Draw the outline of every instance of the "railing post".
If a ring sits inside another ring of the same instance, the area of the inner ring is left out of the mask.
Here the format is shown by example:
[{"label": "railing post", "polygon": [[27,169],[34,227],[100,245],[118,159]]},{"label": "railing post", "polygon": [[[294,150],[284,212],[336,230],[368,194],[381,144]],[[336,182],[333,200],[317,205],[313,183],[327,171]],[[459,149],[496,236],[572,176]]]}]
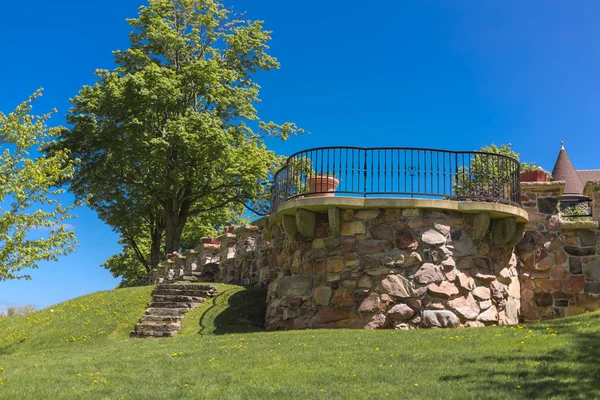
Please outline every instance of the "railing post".
[{"label": "railing post", "polygon": [[363,194],[366,199],[367,193],[367,149],[365,149],[364,152],[364,161],[363,184]]},{"label": "railing post", "polygon": [[[456,174],[455,178],[456,182],[456,187],[458,187],[459,183],[458,161],[458,155],[459,154],[455,153],[455,168],[454,173]],[[457,200],[458,198],[458,197],[455,192],[454,188],[450,188],[453,193],[453,198],[454,196]]]}]

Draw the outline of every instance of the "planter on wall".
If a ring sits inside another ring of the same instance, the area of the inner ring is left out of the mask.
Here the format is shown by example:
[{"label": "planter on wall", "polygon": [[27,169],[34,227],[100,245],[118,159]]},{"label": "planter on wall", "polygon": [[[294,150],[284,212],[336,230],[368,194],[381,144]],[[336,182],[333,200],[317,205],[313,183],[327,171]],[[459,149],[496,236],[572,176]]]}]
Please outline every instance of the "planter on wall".
[{"label": "planter on wall", "polygon": [[213,238],[202,238],[201,241],[202,244],[212,244],[219,245],[220,243],[217,239]]},{"label": "planter on wall", "polygon": [[332,176],[324,175],[318,175],[314,177],[307,178],[307,184],[309,187],[310,197],[333,197],[335,190],[339,184],[339,180]]},{"label": "planter on wall", "polygon": [[549,173],[545,171],[537,170],[534,170],[530,171],[524,172],[520,174],[520,178],[521,182],[549,182],[551,177]]}]

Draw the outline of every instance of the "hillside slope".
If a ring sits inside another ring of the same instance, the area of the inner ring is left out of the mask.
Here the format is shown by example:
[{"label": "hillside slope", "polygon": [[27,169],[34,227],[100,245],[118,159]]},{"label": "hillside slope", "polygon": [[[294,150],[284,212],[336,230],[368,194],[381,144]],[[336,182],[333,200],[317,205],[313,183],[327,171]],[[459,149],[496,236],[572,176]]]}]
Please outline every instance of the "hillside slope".
[{"label": "hillside slope", "polygon": [[140,317],[150,297],[151,288],[121,289],[84,296],[22,318],[0,321],[0,399],[108,398],[112,399],[285,398],[428,398],[465,399],[500,398],[587,399],[600,397],[600,313],[590,313],[578,317],[537,324],[470,329],[405,331],[319,330],[280,332],[262,332],[259,326],[264,317],[264,292],[228,285],[218,285],[221,295],[185,315],[183,332],[172,339],[129,339],[126,334]]}]

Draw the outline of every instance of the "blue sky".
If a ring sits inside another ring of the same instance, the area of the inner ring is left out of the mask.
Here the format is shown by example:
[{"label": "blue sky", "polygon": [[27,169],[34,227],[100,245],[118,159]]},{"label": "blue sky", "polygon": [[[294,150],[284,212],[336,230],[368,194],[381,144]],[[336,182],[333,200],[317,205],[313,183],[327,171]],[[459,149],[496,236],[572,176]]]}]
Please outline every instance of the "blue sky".
[{"label": "blue sky", "polygon": [[[259,75],[263,102],[258,106],[264,120],[293,121],[312,133],[284,142],[268,142],[271,148],[282,154],[323,145],[390,146],[430,147],[471,151],[489,143],[511,143],[524,161],[533,161],[551,170],[563,139],[577,169],[599,168],[600,122],[600,26],[597,22],[600,6],[597,1],[401,1],[307,0],[300,2],[273,0],[228,0],[226,4],[251,19],[261,19],[272,32],[271,53],[281,61],[281,70]],[[125,19],[136,15],[144,0],[105,0],[98,2],[63,0],[59,2],[4,0],[0,8],[0,41],[3,50],[0,65],[0,111],[9,112],[37,88],[44,87],[46,91],[33,110],[39,113],[58,108],[53,124],[63,124],[69,100],[83,84],[93,84],[95,68],[113,68],[112,50],[127,48],[129,28]],[[77,253],[61,259],[59,263],[43,263],[32,273],[33,281],[0,282],[0,310],[9,305],[32,304],[41,308],[92,291],[110,289],[119,282],[98,265],[118,251],[117,236],[88,209],[81,208],[74,223],[80,244]]]}]

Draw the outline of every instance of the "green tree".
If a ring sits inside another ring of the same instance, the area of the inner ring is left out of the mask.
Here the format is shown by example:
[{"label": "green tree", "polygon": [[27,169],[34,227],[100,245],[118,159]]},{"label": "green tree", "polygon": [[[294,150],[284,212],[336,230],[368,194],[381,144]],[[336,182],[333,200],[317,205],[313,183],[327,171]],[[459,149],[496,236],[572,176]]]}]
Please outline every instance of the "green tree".
[{"label": "green tree", "polygon": [[[494,144],[488,146],[482,146],[479,150],[480,154],[473,154],[467,164],[458,168],[456,179],[454,183],[454,194],[464,199],[487,197],[512,199],[510,183],[514,181],[517,171],[515,163],[511,161],[507,156],[519,162],[519,154],[513,151],[510,144],[498,146]],[[495,155],[501,155],[507,157],[499,157]]]},{"label": "green tree", "polygon": [[164,252],[179,250],[185,226],[189,219],[235,205],[249,206],[256,199],[264,199],[270,174],[278,164],[278,157],[266,148],[263,139],[269,135],[285,139],[302,131],[292,123],[278,124],[261,120],[256,109],[260,88],[255,79],[258,72],[279,68],[278,61],[267,53],[270,32],[263,29],[263,21],[240,21],[217,0],[150,0],[148,7],[141,7],[138,18],[128,20],[133,29],[130,49],[115,52],[116,67],[113,71],[97,70],[98,80],[94,86],[84,86],[73,100],[67,119],[73,128],[64,132],[59,148],[70,149],[73,156],[80,160],[70,187],[79,198],[87,198],[91,208],[101,210],[100,217],[121,232],[132,227],[128,220],[153,219],[149,225],[164,233]]},{"label": "green tree", "polygon": [[57,260],[58,256],[73,252],[77,243],[73,232],[67,229],[63,222],[75,217],[70,213],[75,205],[63,206],[56,197],[63,193],[57,186],[60,182],[71,177],[74,171],[73,162],[69,160],[69,153],[67,149],[58,150],[50,156],[36,156],[59,135],[60,128],[46,126],[51,113],[39,116],[31,115],[32,103],[42,92],[41,88],[7,115],[0,113],[0,280],[30,278],[28,274],[20,275],[20,271],[25,268],[36,268],[39,261]]}]

